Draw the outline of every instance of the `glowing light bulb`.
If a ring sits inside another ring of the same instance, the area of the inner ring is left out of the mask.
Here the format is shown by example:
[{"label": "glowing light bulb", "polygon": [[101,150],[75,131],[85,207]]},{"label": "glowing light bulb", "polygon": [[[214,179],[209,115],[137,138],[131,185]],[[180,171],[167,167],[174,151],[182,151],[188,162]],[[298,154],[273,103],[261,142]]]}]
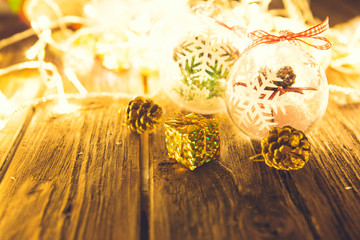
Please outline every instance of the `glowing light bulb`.
[{"label": "glowing light bulb", "polygon": [[84,13],[89,17],[96,17],[97,15],[97,10],[94,6],[90,4],[86,4],[84,7]]},{"label": "glowing light bulb", "polygon": [[0,130],[2,130],[4,128],[8,121],[9,116],[14,112],[16,108],[14,103],[8,100],[4,94],[0,91]]},{"label": "glowing light bulb", "polygon": [[88,93],[87,91],[80,82],[73,70],[70,68],[66,68],[65,67],[64,72],[68,79],[72,82],[82,95],[84,95]]},{"label": "glowing light bulb", "polygon": [[338,36],[338,41],[339,41],[344,44],[348,43],[348,38],[344,35],[343,34]]},{"label": "glowing light bulb", "polygon": [[60,103],[54,107],[52,112],[55,114],[65,114],[69,113],[74,112],[80,109],[80,107],[76,105],[72,104],[69,104],[68,102],[64,103]]},{"label": "glowing light bulb", "polygon": [[41,29],[45,29],[49,28],[50,25],[50,21],[48,17],[44,15],[42,15],[38,17],[37,22],[37,26]]},{"label": "glowing light bulb", "polygon": [[51,38],[51,30],[49,29],[44,29],[41,34],[41,36],[44,40],[44,41],[48,42]]},{"label": "glowing light bulb", "polygon": [[360,35],[360,21],[355,31],[355,37],[359,37]]},{"label": "glowing light bulb", "polygon": [[5,95],[0,91],[0,117],[11,114],[15,109],[15,104],[7,99]]},{"label": "glowing light bulb", "polygon": [[26,57],[31,60],[32,59],[34,59],[39,52],[39,50],[38,46],[35,45],[31,47],[26,53]]},{"label": "glowing light bulb", "polygon": [[105,35],[105,39],[110,42],[116,41],[116,39],[115,34],[114,34],[110,32],[109,33]]},{"label": "glowing light bulb", "polygon": [[110,55],[106,55],[104,58],[103,64],[106,68],[111,69],[115,69],[117,65],[117,61],[115,57],[115,56]]},{"label": "glowing light bulb", "polygon": [[151,17],[149,13],[147,12],[141,12],[134,20],[129,23],[129,28],[136,32],[141,33],[143,33],[147,31],[151,26],[150,27],[151,21]]},{"label": "glowing light bulb", "polygon": [[48,29],[50,26],[50,21],[48,17],[43,15],[41,15],[35,20],[31,21],[31,26],[35,31],[40,32],[44,30],[44,29]]}]

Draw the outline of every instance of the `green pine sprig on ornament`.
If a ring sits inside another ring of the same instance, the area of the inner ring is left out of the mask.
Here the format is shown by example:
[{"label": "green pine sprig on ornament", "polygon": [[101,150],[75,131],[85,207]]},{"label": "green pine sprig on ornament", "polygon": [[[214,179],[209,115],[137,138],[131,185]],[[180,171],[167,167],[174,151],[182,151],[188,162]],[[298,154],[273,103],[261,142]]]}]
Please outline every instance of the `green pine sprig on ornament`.
[{"label": "green pine sprig on ornament", "polygon": [[181,72],[181,82],[183,85],[177,86],[174,90],[188,101],[193,100],[199,92],[207,91],[207,95],[204,99],[210,99],[218,97],[223,97],[225,92],[223,79],[226,78],[232,65],[239,55],[238,50],[228,44],[220,43],[214,43],[209,37],[201,36],[195,36],[182,43],[174,49],[173,59],[177,62]]},{"label": "green pine sprig on ornament", "polygon": [[218,79],[224,79],[228,76],[228,71],[223,72],[221,67],[216,60],[214,66],[208,66],[213,71],[206,70],[206,73],[210,76],[206,79],[201,79],[201,76],[196,74],[199,70],[195,68],[200,64],[194,62],[194,58],[193,58],[190,65],[187,62],[184,69],[181,68],[182,77],[181,81],[190,91],[185,92],[183,87],[174,88],[176,92],[183,97],[185,97],[187,101],[191,101],[199,90],[205,89],[209,91],[209,93],[206,99],[211,99],[217,97],[223,97],[225,89],[222,85],[222,82]]}]

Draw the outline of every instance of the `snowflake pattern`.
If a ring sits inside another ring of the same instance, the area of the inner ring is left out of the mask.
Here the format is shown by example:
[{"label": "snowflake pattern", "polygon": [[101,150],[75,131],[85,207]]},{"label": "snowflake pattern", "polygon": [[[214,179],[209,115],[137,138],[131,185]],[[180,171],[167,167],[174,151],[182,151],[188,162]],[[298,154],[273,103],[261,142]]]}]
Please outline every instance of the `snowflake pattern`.
[{"label": "snowflake pattern", "polygon": [[210,99],[214,97],[222,97],[224,92],[224,86],[221,82],[221,80],[226,78],[231,67],[239,55],[239,51],[234,47],[225,39],[216,35],[209,27],[207,29],[197,32],[196,35],[190,35],[178,46],[174,50],[174,54],[173,58],[181,70],[183,77],[182,84],[183,82],[184,87],[180,87],[177,91],[180,95],[184,95],[183,88],[187,88],[190,86],[195,90],[201,90],[205,89],[209,90],[209,95],[204,99]]},{"label": "snowflake pattern", "polygon": [[[272,82],[283,81],[277,77],[275,73],[266,66],[266,78],[261,72],[259,75],[261,81],[252,77],[248,79],[248,76],[244,82],[237,82],[233,83],[234,90],[229,99],[229,105],[228,105],[234,116],[239,122],[245,126],[254,125],[258,127],[259,131],[266,129],[268,130],[277,124],[274,120],[273,113],[277,114],[279,110],[285,114],[285,106],[286,102],[281,100],[279,91],[273,91],[279,87]],[[241,97],[239,97],[239,92],[241,93]]]},{"label": "snowflake pattern", "polygon": [[324,74],[321,68],[320,64],[317,63],[314,57],[310,54],[306,52],[305,54],[306,58],[306,62],[305,60],[304,65],[307,65],[313,69],[316,73],[316,74],[318,81],[317,80],[316,84],[320,84],[320,81],[323,77],[324,79]]},{"label": "snowflake pattern", "polygon": [[305,51],[306,61],[305,60],[304,65],[308,65],[313,68],[315,68],[319,65],[318,64],[314,58],[313,56],[306,52]]},{"label": "snowflake pattern", "polygon": [[205,34],[191,37],[187,40],[182,43],[179,48],[176,49],[174,58],[178,62],[180,67],[183,67],[187,65],[190,65],[193,60],[194,62],[194,72],[191,77],[197,77],[200,79],[205,79],[213,76],[209,73],[214,73],[214,66],[216,65],[219,70],[221,75],[224,75],[225,71],[228,71],[230,66],[232,65],[235,59],[234,54],[238,56],[237,50],[224,42],[223,40],[212,37],[211,33]]}]

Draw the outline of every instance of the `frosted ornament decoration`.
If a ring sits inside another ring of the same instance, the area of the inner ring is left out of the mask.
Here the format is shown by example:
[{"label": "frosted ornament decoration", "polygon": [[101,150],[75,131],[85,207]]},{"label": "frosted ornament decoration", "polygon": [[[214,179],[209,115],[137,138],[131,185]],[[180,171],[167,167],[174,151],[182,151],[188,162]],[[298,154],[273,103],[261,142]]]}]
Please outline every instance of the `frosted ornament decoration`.
[{"label": "frosted ornament decoration", "polygon": [[316,62],[314,58],[299,47],[288,42],[281,42],[274,44],[264,44],[253,48],[246,52],[234,65],[230,74],[226,89],[226,103],[228,112],[236,126],[246,134],[253,138],[263,138],[272,127],[280,127],[288,125],[305,132],[309,130],[315,123],[321,119],[327,107],[329,92],[326,76],[321,66]]},{"label": "frosted ornament decoration", "polygon": [[[329,93],[326,76],[322,68],[309,53],[305,52],[300,46],[299,41],[320,50],[328,50],[331,46],[330,40],[319,35],[328,29],[328,17],[323,22],[302,32],[294,33],[288,30],[280,31],[279,35],[273,35],[261,30],[251,31],[248,35],[253,41],[244,51],[239,59],[232,68],[226,87],[226,103],[229,114],[236,125],[249,136],[255,138],[263,138],[272,127],[281,127],[285,125],[289,125],[301,131],[307,131],[321,118],[325,111],[327,106]],[[314,44],[305,39],[315,39],[319,44]]]},{"label": "frosted ornament decoration", "polygon": [[201,20],[194,19],[193,26],[185,32],[183,36],[177,41],[179,43],[171,49],[173,54],[162,71],[161,75],[163,86],[169,97],[176,103],[190,111],[205,114],[212,114],[225,109],[225,105],[223,100],[225,91],[225,85],[226,79],[231,67],[239,56],[239,52],[232,42],[233,32],[218,24],[213,20],[208,18],[208,23]]}]

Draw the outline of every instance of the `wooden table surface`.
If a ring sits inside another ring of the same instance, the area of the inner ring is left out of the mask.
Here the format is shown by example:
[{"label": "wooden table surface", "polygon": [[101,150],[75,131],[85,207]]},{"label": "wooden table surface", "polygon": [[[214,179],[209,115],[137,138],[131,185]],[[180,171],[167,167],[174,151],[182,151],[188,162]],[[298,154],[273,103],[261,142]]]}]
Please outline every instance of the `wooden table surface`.
[{"label": "wooden table surface", "polygon": [[[82,99],[69,99],[70,103],[78,106],[80,110],[65,114],[53,114],[54,101],[49,101],[25,109],[11,118],[6,127],[0,131],[0,239],[149,239],[153,240],[172,239],[360,239],[360,101],[342,105],[331,94],[328,108],[320,123],[308,135],[312,148],[311,159],[302,170],[287,172],[267,167],[264,163],[254,163],[247,161],[258,149],[259,145],[245,136],[234,126],[225,113],[215,115],[225,120],[220,121],[221,155],[219,160],[208,163],[192,172],[169,159],[165,145],[164,127],[160,126],[153,134],[141,136],[133,134],[118,121],[117,110],[131,98],[124,97],[99,96]],[[27,70],[0,77],[0,90],[17,103],[50,94],[42,83],[36,70]],[[357,1],[342,1],[340,10],[335,7],[340,2],[333,0],[322,6],[320,1],[312,1],[320,16],[325,14],[340,22],[358,14]],[[31,38],[16,45],[1,50],[0,61],[1,68],[24,60],[24,51],[36,40]],[[330,84],[360,89],[360,75],[347,75],[328,69],[327,76]],[[163,107],[167,117],[179,110],[161,92],[152,98]],[[2,38],[14,29],[22,29],[22,25],[10,18],[4,18],[1,22]],[[73,92],[74,88],[68,87],[67,92]]]}]

